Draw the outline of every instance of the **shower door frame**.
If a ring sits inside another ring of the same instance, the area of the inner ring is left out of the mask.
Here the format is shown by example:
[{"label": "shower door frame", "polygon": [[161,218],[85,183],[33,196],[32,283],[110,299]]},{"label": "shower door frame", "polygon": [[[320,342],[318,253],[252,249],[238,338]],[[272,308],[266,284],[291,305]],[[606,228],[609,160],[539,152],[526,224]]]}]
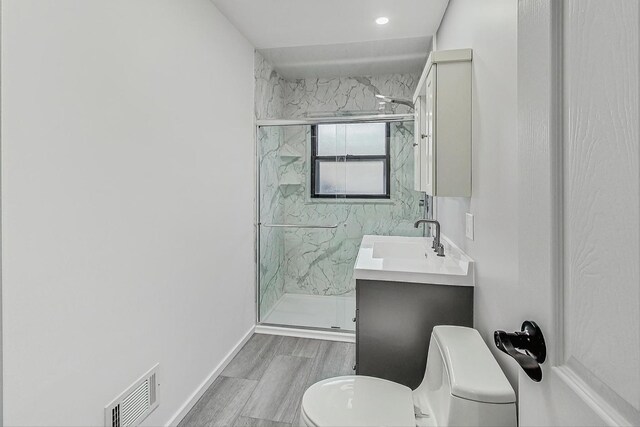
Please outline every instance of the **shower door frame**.
[{"label": "shower door frame", "polygon": [[[325,328],[296,325],[275,324],[262,322],[260,316],[260,239],[260,230],[263,225],[260,220],[260,183],[260,160],[259,131],[260,127],[291,126],[309,126],[321,124],[342,124],[388,122],[403,122],[415,120],[414,114],[376,114],[378,115],[342,116],[337,116],[301,119],[259,119],[255,121],[254,143],[255,183],[255,244],[255,302],[256,326],[271,326],[281,328],[309,330],[336,333],[355,333],[355,332]],[[306,225],[271,224],[279,227],[338,228],[333,226]]]}]

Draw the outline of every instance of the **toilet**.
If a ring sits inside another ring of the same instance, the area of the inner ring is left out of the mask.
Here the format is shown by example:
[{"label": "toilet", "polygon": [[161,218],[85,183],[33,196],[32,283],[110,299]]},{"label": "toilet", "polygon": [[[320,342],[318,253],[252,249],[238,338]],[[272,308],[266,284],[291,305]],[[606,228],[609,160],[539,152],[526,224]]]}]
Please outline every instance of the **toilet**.
[{"label": "toilet", "polygon": [[342,426],[517,426],[515,392],[476,329],[454,326],[435,326],[431,335],[424,379],[415,391],[403,385],[382,379],[364,376],[346,376],[331,378],[318,382],[307,389],[302,399],[300,425],[311,427]]}]

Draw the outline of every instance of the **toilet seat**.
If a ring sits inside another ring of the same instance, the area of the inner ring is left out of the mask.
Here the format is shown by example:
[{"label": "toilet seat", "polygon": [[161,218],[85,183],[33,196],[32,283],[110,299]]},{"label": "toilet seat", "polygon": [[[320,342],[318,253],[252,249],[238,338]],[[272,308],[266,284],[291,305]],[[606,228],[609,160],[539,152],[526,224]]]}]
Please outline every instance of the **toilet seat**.
[{"label": "toilet seat", "polygon": [[402,385],[382,379],[364,376],[342,376],[321,381],[313,385],[305,392],[302,402],[302,419],[307,425],[320,427],[331,426],[415,426],[416,422],[414,414],[413,397],[411,389]]}]

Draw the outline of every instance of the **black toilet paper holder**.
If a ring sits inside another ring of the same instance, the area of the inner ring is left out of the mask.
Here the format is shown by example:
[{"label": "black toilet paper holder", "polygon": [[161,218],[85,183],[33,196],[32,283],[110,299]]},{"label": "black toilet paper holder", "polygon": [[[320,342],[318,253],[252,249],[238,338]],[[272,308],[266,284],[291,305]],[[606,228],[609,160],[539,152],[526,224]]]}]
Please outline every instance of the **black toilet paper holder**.
[{"label": "black toilet paper holder", "polygon": [[542,378],[542,370],[540,366],[546,359],[546,347],[543,335],[541,330],[535,322],[531,321],[525,321],[522,325],[520,332],[508,333],[498,329],[494,333],[494,340],[497,348],[515,359],[516,361],[533,381],[539,382]]}]

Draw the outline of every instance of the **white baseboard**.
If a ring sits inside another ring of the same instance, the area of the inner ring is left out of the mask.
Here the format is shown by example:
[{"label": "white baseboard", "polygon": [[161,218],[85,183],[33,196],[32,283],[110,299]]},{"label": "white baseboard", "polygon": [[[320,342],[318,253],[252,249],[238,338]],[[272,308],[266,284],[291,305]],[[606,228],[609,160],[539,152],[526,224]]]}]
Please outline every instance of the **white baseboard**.
[{"label": "white baseboard", "polygon": [[255,333],[286,336],[326,340],[331,341],[348,342],[355,343],[355,334],[346,332],[337,332],[307,329],[301,329],[284,327],[261,325],[257,325],[255,328]]},{"label": "white baseboard", "polygon": [[206,379],[202,382],[170,420],[166,425],[167,427],[172,426],[176,426],[181,421],[197,402],[230,362],[242,348],[246,342],[250,339],[254,332],[255,327],[252,327],[216,367]]}]

